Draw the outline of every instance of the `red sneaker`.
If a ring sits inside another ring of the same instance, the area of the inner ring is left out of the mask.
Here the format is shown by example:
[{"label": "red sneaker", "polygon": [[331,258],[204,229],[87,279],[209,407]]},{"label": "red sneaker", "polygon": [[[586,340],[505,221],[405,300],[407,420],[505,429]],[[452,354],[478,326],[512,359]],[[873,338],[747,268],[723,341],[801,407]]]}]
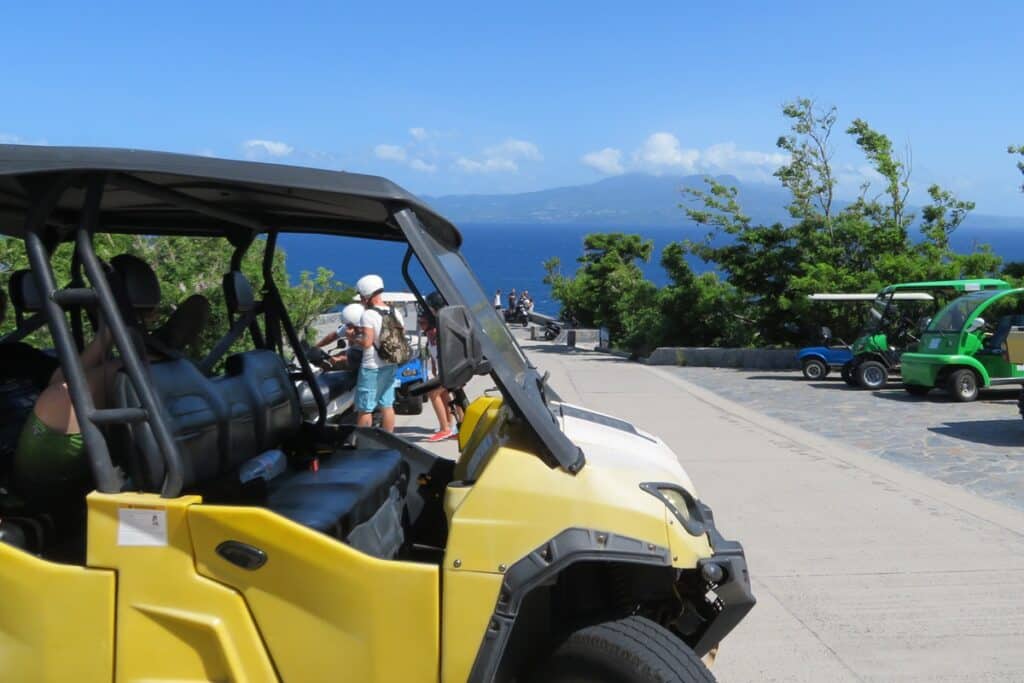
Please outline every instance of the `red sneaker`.
[{"label": "red sneaker", "polygon": [[452,432],[449,430],[442,430],[444,431],[439,431],[427,438],[427,442],[438,442],[448,438],[452,436]]}]

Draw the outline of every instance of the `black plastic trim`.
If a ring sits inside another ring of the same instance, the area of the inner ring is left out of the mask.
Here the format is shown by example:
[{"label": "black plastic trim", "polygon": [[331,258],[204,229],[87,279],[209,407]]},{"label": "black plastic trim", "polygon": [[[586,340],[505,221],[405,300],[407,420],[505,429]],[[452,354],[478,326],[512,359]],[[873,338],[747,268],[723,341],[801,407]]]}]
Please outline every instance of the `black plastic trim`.
[{"label": "black plastic trim", "polygon": [[[645,482],[638,485],[641,489],[662,501],[689,534],[698,538],[708,532],[701,505],[686,489],[676,484],[668,482]],[[686,502],[688,515],[684,516],[668,498],[662,493],[662,489],[669,489],[680,493]]]},{"label": "black plastic trim", "polygon": [[712,557],[698,561],[698,571],[703,573],[705,565],[715,563],[722,571],[723,577],[713,588],[718,597],[715,604],[716,614],[693,647],[696,654],[701,657],[720,643],[725,636],[735,628],[757,602],[752,592],[748,569],[743,548],[739,542],[725,539],[715,527],[713,513],[707,505],[698,502],[707,528],[708,539],[713,551]]},{"label": "black plastic trim", "polygon": [[532,589],[564,570],[569,565],[583,561],[596,561],[618,562],[671,567],[671,555],[668,548],[636,539],[593,529],[571,528],[563,531],[507,569],[495,609],[479,649],[468,679],[470,683],[492,681],[497,671],[522,602]]}]

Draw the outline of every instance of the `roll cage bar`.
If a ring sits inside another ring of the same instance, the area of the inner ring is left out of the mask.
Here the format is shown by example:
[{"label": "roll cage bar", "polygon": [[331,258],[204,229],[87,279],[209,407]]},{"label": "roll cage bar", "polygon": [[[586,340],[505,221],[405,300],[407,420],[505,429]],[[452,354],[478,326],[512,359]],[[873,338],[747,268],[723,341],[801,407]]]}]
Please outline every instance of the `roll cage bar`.
[{"label": "roll cage bar", "polygon": [[[104,193],[112,186],[133,191],[244,228],[243,236],[228,237],[235,247],[230,268],[239,270],[243,256],[263,227],[253,219],[118,172],[61,173],[30,192],[24,227],[24,239],[32,276],[43,295],[42,306],[67,383],[96,487],[102,493],[120,492],[125,484],[111,457],[101,426],[147,422],[167,467],[161,490],[162,497],[176,497],[183,492],[184,472],[181,456],[164,416],[159,397],[147,381],[146,362],[126,323],[104,268],[93,247],[93,237],[100,224],[100,208]],[[96,409],[78,353],[84,344],[81,311],[97,306],[110,328],[114,345],[121,357],[124,369],[142,407]],[[299,362],[301,378],[315,388],[316,380],[309,362],[301,352],[300,341],[273,278],[272,267],[278,232],[269,229],[262,267],[264,281],[260,309],[265,317],[265,340],[254,315],[244,315],[232,323],[232,332],[240,322],[251,331],[254,343],[283,352],[282,329]],[[49,219],[69,189],[85,185],[79,222],[70,229],[74,247],[71,280],[67,288],[58,289],[51,263],[51,251],[47,245]],[[323,427],[326,417],[326,401],[319,391],[312,392],[318,410],[317,427]]]}]

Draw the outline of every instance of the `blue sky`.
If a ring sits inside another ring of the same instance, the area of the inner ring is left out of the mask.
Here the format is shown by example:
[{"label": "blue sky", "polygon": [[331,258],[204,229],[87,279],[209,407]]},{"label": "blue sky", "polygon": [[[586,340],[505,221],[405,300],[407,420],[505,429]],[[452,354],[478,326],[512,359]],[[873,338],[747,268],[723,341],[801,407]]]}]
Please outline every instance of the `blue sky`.
[{"label": "blue sky", "polygon": [[[915,197],[936,181],[977,202],[980,213],[1024,215],[1021,179],[1005,146],[1024,142],[1024,2],[705,3],[438,3],[250,2],[12,2],[4,9],[5,35],[0,45],[1,82],[0,141],[138,147],[321,166],[386,175],[418,194],[508,192],[584,183],[619,172],[733,173],[747,180],[768,180],[779,159],[774,143],[784,127],[780,104],[799,95],[838,106],[841,126],[860,116],[912,151]],[[835,160],[843,179],[841,194],[851,194],[864,175],[864,163],[838,130]]]}]

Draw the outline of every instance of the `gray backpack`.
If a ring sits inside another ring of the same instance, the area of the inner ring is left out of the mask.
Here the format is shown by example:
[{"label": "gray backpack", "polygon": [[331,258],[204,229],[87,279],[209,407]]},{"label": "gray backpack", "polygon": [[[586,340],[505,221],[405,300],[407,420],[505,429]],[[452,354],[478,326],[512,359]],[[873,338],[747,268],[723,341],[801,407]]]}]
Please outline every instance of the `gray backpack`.
[{"label": "gray backpack", "polygon": [[381,332],[376,344],[378,356],[384,364],[395,364],[400,365],[409,361],[413,355],[412,349],[406,338],[404,327],[391,308],[385,309],[372,308],[382,316]]}]

